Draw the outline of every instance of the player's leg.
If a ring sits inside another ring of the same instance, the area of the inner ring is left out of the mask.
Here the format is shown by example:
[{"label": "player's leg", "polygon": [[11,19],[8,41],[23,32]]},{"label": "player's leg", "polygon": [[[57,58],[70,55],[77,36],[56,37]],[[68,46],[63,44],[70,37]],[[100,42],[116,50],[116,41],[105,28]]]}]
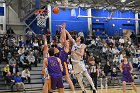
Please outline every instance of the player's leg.
[{"label": "player's leg", "polygon": [[63,72],[64,73],[62,73],[66,81],[70,86],[70,87],[73,92],[74,93],[75,93],[75,89],[72,81],[70,78],[68,71],[68,67],[66,63],[64,63]]},{"label": "player's leg", "polygon": [[97,90],[96,89],[95,87],[92,79],[88,73],[87,70],[83,72],[83,75],[86,76],[87,79],[91,86],[92,86],[93,90]]},{"label": "player's leg", "polygon": [[127,82],[123,81],[123,93],[126,93],[126,83]]},{"label": "player's leg", "polygon": [[65,79],[68,84],[69,84],[72,91],[76,91],[75,90],[73,83],[70,78],[69,75],[70,74],[68,74],[64,76]]},{"label": "player's leg", "polygon": [[64,93],[63,78],[62,76],[58,76],[57,79],[56,87],[58,88],[58,93]]},{"label": "player's leg", "polygon": [[58,93],[64,93],[64,89],[63,88],[59,88],[58,91]]},{"label": "player's leg", "polygon": [[84,93],[85,89],[81,76],[83,75],[81,73],[77,73],[79,74],[76,74],[77,79],[80,86],[83,92]]},{"label": "player's leg", "polygon": [[135,84],[134,83],[133,81],[131,84],[135,92],[137,93],[137,89]]},{"label": "player's leg", "polygon": [[49,80],[46,79],[43,87],[42,93],[48,93],[48,86]]}]

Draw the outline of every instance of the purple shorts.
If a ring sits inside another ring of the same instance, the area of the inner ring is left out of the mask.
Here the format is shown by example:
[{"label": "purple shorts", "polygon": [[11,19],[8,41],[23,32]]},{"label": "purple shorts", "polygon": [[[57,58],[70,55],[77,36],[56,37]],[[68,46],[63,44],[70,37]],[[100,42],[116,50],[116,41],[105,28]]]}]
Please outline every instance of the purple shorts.
[{"label": "purple shorts", "polygon": [[64,76],[69,74],[68,71],[69,73],[68,69],[68,66],[66,62],[64,62],[63,70],[62,75]]},{"label": "purple shorts", "polygon": [[63,81],[62,76],[51,76],[51,86],[52,90],[56,90],[56,88],[59,89],[59,88],[63,88],[64,86],[63,85]]}]

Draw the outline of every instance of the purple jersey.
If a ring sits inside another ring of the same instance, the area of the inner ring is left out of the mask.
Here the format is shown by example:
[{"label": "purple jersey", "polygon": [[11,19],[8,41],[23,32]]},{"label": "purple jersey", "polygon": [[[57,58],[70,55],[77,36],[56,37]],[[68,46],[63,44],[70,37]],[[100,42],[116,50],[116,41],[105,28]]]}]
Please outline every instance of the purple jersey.
[{"label": "purple jersey", "polygon": [[126,64],[122,63],[122,71],[123,69],[122,76],[122,81],[131,82],[133,82],[132,76],[130,72],[131,68],[129,64],[129,62]]},{"label": "purple jersey", "polygon": [[64,66],[64,62],[68,63],[67,59],[68,61],[68,53],[65,52],[64,48],[58,47],[59,53],[59,57],[61,60],[62,65]]},{"label": "purple jersey", "polygon": [[62,71],[61,71],[59,63],[57,57],[49,57],[48,60],[48,71],[50,76],[62,76]]}]

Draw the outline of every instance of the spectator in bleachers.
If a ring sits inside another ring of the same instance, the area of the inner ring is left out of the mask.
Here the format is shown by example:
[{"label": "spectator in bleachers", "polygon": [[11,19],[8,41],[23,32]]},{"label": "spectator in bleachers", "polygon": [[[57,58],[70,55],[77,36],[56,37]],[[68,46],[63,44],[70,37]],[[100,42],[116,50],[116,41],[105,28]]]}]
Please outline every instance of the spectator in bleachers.
[{"label": "spectator in bleachers", "polygon": [[132,55],[136,54],[136,49],[134,45],[131,45],[130,47],[130,51]]},{"label": "spectator in bleachers", "polygon": [[134,32],[132,32],[132,34],[130,36],[131,39],[134,44],[136,44],[136,36]]},{"label": "spectator in bleachers", "polygon": [[130,48],[128,46],[125,50],[126,56],[130,57],[131,56],[130,52]]},{"label": "spectator in bleachers", "polygon": [[7,57],[8,63],[9,61],[12,57],[12,55],[10,51],[9,50]]},{"label": "spectator in bleachers", "polygon": [[19,71],[15,77],[14,76],[15,84],[18,92],[22,86],[23,90],[24,89],[25,92],[25,86],[23,82],[22,83],[22,79],[19,73]]},{"label": "spectator in bleachers", "polygon": [[33,43],[33,45],[34,49],[38,49],[39,44],[38,43],[37,39],[35,39]]},{"label": "spectator in bleachers", "polygon": [[114,56],[113,62],[119,63],[119,53],[117,52]]},{"label": "spectator in bleachers", "polygon": [[16,64],[12,64],[14,65],[10,66],[10,71],[13,76],[15,76],[19,71],[19,69]]},{"label": "spectator in bleachers", "polygon": [[125,43],[123,38],[122,37],[119,39],[119,43],[124,46],[124,42]]},{"label": "spectator in bleachers", "polygon": [[104,72],[107,77],[109,75],[107,74],[111,72],[111,66],[108,60],[104,67]]},{"label": "spectator in bleachers", "polygon": [[22,77],[21,75],[23,82],[26,80],[27,80],[29,84],[31,81],[30,76],[30,72],[27,67],[26,69],[22,71]]},{"label": "spectator in bleachers", "polygon": [[124,51],[122,51],[121,53],[120,51],[119,63],[121,63],[123,59],[123,58],[125,55]]},{"label": "spectator in bleachers", "polygon": [[10,72],[10,68],[8,64],[6,64],[6,66],[2,69],[4,69],[3,74],[4,78],[6,75],[6,74]]},{"label": "spectator in bleachers", "polygon": [[96,41],[93,39],[92,38],[90,45],[91,48],[95,48],[96,44]]},{"label": "spectator in bleachers", "polygon": [[91,53],[87,60],[90,65],[90,60],[93,59],[93,53]]},{"label": "spectator in bleachers", "polygon": [[6,76],[6,84],[10,86],[10,87],[13,92],[13,86],[15,83],[14,78],[9,71]]},{"label": "spectator in bleachers", "polygon": [[101,58],[98,54],[96,57],[95,55],[95,61],[98,65],[101,61]]},{"label": "spectator in bleachers", "polygon": [[103,70],[100,72],[99,73],[100,85],[102,89],[105,85],[106,89],[108,87],[107,82],[107,78]]},{"label": "spectator in bleachers", "polygon": [[31,64],[34,64],[36,68],[37,66],[37,62],[35,62],[35,56],[34,58],[33,51],[32,53],[31,51],[27,57],[28,63],[29,61],[29,67],[31,71]]},{"label": "spectator in bleachers", "polygon": [[12,57],[9,61],[9,65],[12,66],[12,65],[17,63],[15,57]]},{"label": "spectator in bleachers", "polygon": [[18,51],[18,54],[21,55],[25,52],[24,51],[23,47],[20,47]]},{"label": "spectator in bleachers", "polygon": [[19,66],[24,68],[23,69],[27,68],[25,67],[29,67],[29,64],[25,53],[20,56],[20,61]]},{"label": "spectator in bleachers", "polygon": [[[97,88],[97,82],[98,78],[97,77],[99,73],[97,64],[95,63],[94,58],[90,58],[89,61],[90,65],[89,66],[89,72],[92,79],[94,83],[96,90]],[[92,87],[91,88],[92,90]]]},{"label": "spectator in bleachers", "polygon": [[137,56],[135,55],[132,60],[133,64],[132,62],[134,68],[137,68],[139,64],[139,62]]},{"label": "spectator in bleachers", "polygon": [[[114,81],[119,79],[116,77],[118,77],[117,66],[115,65],[114,64],[111,70],[111,78],[113,82],[113,86],[114,85]],[[119,84],[119,81],[118,82]]]},{"label": "spectator in bleachers", "polygon": [[35,49],[33,53],[33,54],[35,58],[35,62],[37,67],[37,63],[40,63],[40,59],[39,56],[40,58],[39,50]]},{"label": "spectator in bleachers", "polygon": [[8,63],[7,56],[6,52],[3,50],[2,51],[2,62]]}]

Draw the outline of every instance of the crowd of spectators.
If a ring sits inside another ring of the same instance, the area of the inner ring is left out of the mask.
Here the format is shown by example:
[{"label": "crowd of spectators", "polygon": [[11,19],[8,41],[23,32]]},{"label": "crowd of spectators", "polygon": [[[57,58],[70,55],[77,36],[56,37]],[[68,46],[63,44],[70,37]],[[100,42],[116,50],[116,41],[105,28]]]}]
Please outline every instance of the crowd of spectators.
[{"label": "crowd of spectators", "polygon": [[[19,90],[22,86],[24,91],[25,89],[24,83],[31,83],[31,79],[30,72],[31,71],[33,66],[36,67],[37,67],[37,64],[41,62],[42,56],[42,41],[37,38],[38,37],[34,35],[36,34],[32,34],[32,36],[29,36],[28,33],[29,33],[28,31],[27,35],[18,35],[14,34],[13,30],[10,28],[7,33],[8,34],[2,35],[0,35],[0,64],[7,64],[1,69],[3,72],[3,77],[5,78],[6,84],[10,86],[13,91],[13,85],[15,85],[18,92]],[[28,35],[28,38],[27,40],[23,40],[27,37]]]},{"label": "crowd of spectators", "polygon": [[[140,70],[140,45],[138,42],[136,45],[136,39],[135,37],[134,39],[134,33],[132,33],[133,35],[129,38],[133,39],[131,41],[125,40],[122,36],[115,38],[115,36],[113,37],[107,37],[107,36],[103,38],[100,36],[92,36],[87,39],[86,42],[87,47],[84,59],[85,60],[85,64],[87,64],[87,67],[90,67],[91,63],[90,64],[90,59],[93,58],[98,67],[97,70],[98,71],[97,74],[98,74],[97,76],[101,81],[99,82],[105,81],[105,84],[104,86],[108,86],[106,84],[111,84],[112,81],[114,85],[114,80],[118,80],[116,81],[119,82],[119,78],[120,76],[118,75],[120,66],[120,64],[123,60],[123,56],[125,56],[125,55],[129,57],[129,62],[132,62],[134,68],[137,68],[135,69]],[[103,78],[106,80],[102,80]],[[104,85],[100,85],[102,86]]]},{"label": "crowd of spectators", "polygon": [[[135,68],[140,71],[140,44],[135,45],[137,44],[131,42],[135,40],[132,37],[132,41],[128,41],[124,39],[122,38],[124,37],[115,37],[117,36],[111,37],[105,37],[103,38],[99,36],[91,36],[87,38],[85,42],[86,42],[87,47],[85,50],[84,58],[86,66],[90,72],[91,76],[93,76],[92,74],[93,72],[97,74],[97,79],[99,78],[102,87],[107,87],[111,80],[114,82],[114,80],[118,80],[118,76],[119,66],[122,61],[123,61],[123,57],[124,55],[129,56],[129,62],[132,62],[134,68]],[[15,84],[17,88],[18,91],[20,87],[24,87],[22,88],[25,89],[24,82],[27,81],[29,82],[27,83],[31,83],[32,78],[31,80],[30,71],[32,70],[32,66],[38,67],[37,66],[37,64],[41,62],[42,56],[42,49],[43,41],[33,34],[31,34],[31,32],[27,32],[27,34],[30,33],[31,35],[32,36],[28,35],[25,36],[29,39],[25,40],[19,39],[17,43],[17,38],[15,37],[17,36],[8,34],[9,35],[4,35],[0,36],[0,62],[6,63],[5,67],[3,69],[3,75],[5,78],[7,84],[11,86],[11,89],[13,89],[13,85]],[[57,37],[52,40],[53,41],[48,40],[48,44],[52,45],[49,47],[56,47],[59,42],[59,38]],[[95,71],[91,71],[91,65],[93,65],[96,64],[96,68],[97,67]],[[72,79],[75,86],[76,84],[76,77],[75,79],[73,74],[72,76],[73,77]],[[23,71],[19,72],[19,67],[23,68]],[[89,61],[91,61],[92,58],[93,63]],[[93,81],[97,81],[96,79]]]}]

